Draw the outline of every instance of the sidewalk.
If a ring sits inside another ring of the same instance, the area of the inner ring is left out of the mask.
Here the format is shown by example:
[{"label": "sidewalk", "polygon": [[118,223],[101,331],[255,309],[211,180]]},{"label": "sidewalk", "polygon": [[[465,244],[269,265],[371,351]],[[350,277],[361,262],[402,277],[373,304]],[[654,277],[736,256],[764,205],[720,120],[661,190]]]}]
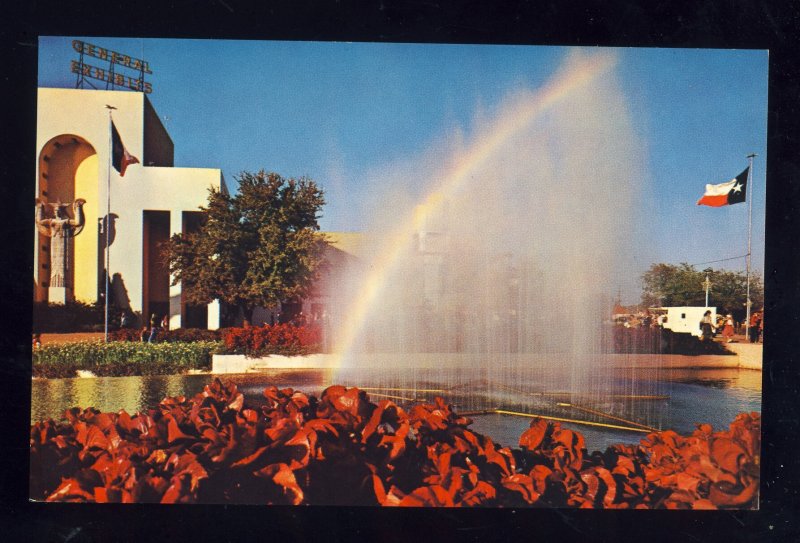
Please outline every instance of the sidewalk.
[{"label": "sidewalk", "polygon": [[83,341],[101,340],[105,337],[103,332],[85,332],[81,333],[43,333],[41,336],[42,345],[53,344],[73,343]]}]

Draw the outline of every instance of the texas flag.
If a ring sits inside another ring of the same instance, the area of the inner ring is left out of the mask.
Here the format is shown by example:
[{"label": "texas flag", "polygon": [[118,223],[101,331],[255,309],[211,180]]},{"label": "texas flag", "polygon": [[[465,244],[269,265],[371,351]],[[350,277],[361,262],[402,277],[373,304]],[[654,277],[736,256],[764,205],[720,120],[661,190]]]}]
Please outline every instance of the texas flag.
[{"label": "texas flag", "polygon": [[727,182],[715,185],[707,184],[704,195],[697,201],[697,205],[705,205],[714,207],[718,207],[745,202],[746,198],[746,188],[749,170],[749,166],[743,172],[733,179]]},{"label": "texas flag", "polygon": [[124,175],[128,165],[132,164],[139,163],[139,159],[129,153],[125,147],[112,120],[111,126],[112,130],[112,162],[113,166],[119,173],[121,177]]}]

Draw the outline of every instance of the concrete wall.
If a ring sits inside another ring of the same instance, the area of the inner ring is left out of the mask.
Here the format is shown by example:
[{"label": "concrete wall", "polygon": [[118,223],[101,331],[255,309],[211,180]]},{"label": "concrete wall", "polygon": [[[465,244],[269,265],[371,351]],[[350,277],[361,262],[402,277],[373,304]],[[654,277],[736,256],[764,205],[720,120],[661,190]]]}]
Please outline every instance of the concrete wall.
[{"label": "concrete wall", "polygon": [[88,303],[92,302],[97,299],[99,280],[99,271],[98,264],[100,260],[98,241],[99,231],[100,203],[98,199],[98,185],[97,181],[99,168],[98,155],[95,153],[83,160],[78,168],[75,178],[75,193],[87,201],[83,208],[86,219],[86,223],[83,230],[74,240],[74,246],[75,254],[81,256],[74,261],[74,295],[77,300]]},{"label": "concrete wall", "polygon": [[[760,361],[752,360],[748,363],[737,356],[706,355],[702,356],[662,355],[618,355],[587,355],[582,362],[576,359],[576,363],[582,363],[584,367],[601,367],[621,369],[630,368],[661,368],[703,370],[703,371],[728,370],[743,371],[751,375],[750,380],[759,380],[761,366]],[[342,362],[336,354],[317,354],[305,356],[286,356],[274,355],[257,358],[249,358],[244,355],[223,355],[215,354],[212,358],[212,373],[244,373],[262,371],[272,369],[320,369],[341,367]],[[480,355],[453,353],[415,353],[413,357],[413,368],[423,369],[476,367],[486,360]],[[376,353],[367,355],[359,355],[355,364],[350,367],[381,368],[408,367],[409,355],[400,353]],[[517,358],[516,364],[525,363],[530,368],[547,368],[558,362],[554,355],[525,355],[510,355]]]},{"label": "concrete wall", "polygon": [[746,342],[740,343],[726,343],[725,347],[736,354],[739,367],[746,369],[762,370],[763,362],[763,344],[753,344]]}]

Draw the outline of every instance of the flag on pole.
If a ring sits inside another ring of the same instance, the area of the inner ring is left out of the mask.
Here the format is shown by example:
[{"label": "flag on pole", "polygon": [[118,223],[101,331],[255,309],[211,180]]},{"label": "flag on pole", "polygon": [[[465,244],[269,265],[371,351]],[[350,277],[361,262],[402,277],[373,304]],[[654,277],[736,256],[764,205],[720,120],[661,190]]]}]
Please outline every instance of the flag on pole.
[{"label": "flag on pole", "polygon": [[749,170],[749,166],[743,172],[733,179],[727,182],[715,185],[707,184],[704,195],[697,201],[697,205],[705,205],[714,207],[718,207],[746,202],[746,188]]},{"label": "flag on pole", "polygon": [[124,176],[128,165],[132,164],[139,163],[139,159],[129,153],[125,147],[113,122],[111,123],[112,131],[112,165],[119,173],[121,177]]}]

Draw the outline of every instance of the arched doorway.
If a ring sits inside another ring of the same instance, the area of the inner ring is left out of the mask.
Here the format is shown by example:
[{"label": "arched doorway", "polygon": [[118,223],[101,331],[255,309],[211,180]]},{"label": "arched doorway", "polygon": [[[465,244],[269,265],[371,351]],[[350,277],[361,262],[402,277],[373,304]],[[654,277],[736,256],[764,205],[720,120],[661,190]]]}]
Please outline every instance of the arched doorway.
[{"label": "arched doorway", "polygon": [[[98,157],[95,148],[79,135],[63,134],[51,139],[41,148],[38,159],[37,197],[47,202],[72,202],[79,197],[87,200],[83,208],[86,218],[86,223],[82,233],[69,242],[70,267],[67,282],[72,287],[67,297],[90,303],[97,300],[98,286],[98,226],[97,221],[99,206],[98,171]],[[35,271],[36,288],[34,293],[36,301],[48,301],[48,292],[50,273],[50,238],[37,232]]]}]

